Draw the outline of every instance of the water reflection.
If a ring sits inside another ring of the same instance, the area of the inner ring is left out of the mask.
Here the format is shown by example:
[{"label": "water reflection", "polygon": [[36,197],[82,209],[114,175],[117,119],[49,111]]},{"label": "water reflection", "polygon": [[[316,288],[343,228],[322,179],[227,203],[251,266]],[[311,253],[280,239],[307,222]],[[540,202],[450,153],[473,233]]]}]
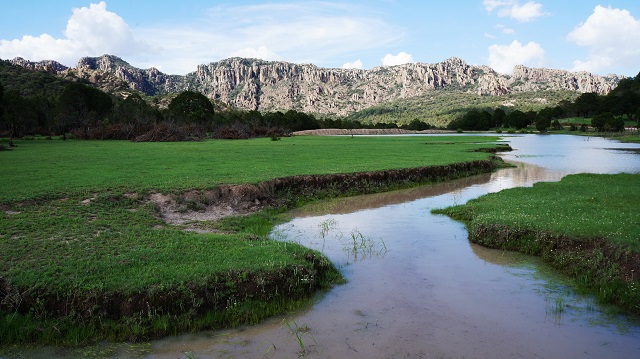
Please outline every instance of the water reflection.
[{"label": "water reflection", "polygon": [[[624,317],[607,314],[607,309],[598,307],[591,298],[576,294],[562,277],[547,269],[537,258],[485,248],[468,243],[464,225],[430,213],[431,209],[460,204],[484,194],[514,187],[530,186],[539,181],[557,181],[567,174],[583,172],[607,173],[640,172],[640,156],[630,151],[611,151],[613,142],[602,139],[586,139],[570,136],[519,136],[508,139],[516,150],[503,156],[516,167],[485,175],[403,191],[341,199],[306,207],[291,213],[297,218],[279,229],[289,238],[322,251],[342,268],[350,283],[332,292],[330,303],[326,300],[298,318],[317,328],[316,340],[319,336],[328,341],[318,340],[319,352],[309,353],[316,357],[382,357],[431,355],[449,357],[604,357],[635,358],[640,356],[640,329],[634,321]],[[317,226],[330,219],[339,234],[356,227],[363,235],[382,239],[388,250],[384,258],[352,263],[340,250],[338,242],[325,235],[321,244],[315,235]],[[366,327],[375,340],[354,335],[352,326],[346,323],[336,326],[325,321],[342,313],[348,318],[358,319],[346,313],[343,308],[368,314],[366,324],[377,323],[373,330]],[[362,350],[365,345],[375,346],[375,351]],[[348,346],[340,342],[348,337]]]},{"label": "water reflection", "polygon": [[510,144],[515,151],[503,155],[503,159],[521,161],[534,164],[564,175],[568,174],[585,172],[594,173],[640,173],[640,155],[636,151],[640,150],[640,145],[615,142],[601,137],[586,137],[566,135],[527,135],[508,138]]},{"label": "water reflection", "polygon": [[[576,295],[564,281],[532,257],[485,248],[469,243],[464,225],[441,215],[431,215],[431,209],[460,204],[484,194],[518,186],[529,186],[539,181],[557,181],[567,174],[581,172],[639,172],[640,155],[606,149],[620,147],[616,143],[600,139],[586,140],[571,136],[526,136],[507,137],[515,151],[503,156],[516,167],[484,175],[400,191],[341,199],[310,205],[292,212],[293,220],[276,228],[273,236],[301,243],[324,252],[341,270],[349,282],[333,289],[307,311],[282,318],[274,318],[261,325],[220,332],[210,332],[173,338],[153,343],[153,353],[150,357],[169,358],[188,351],[196,357],[255,358],[289,358],[303,356],[313,358],[392,358],[400,357],[479,358],[519,357],[524,358],[640,358],[640,329],[622,316],[612,320],[587,297]],[[357,256],[345,250],[345,244],[363,243],[362,248],[384,248],[383,255]],[[290,323],[306,329],[302,332],[292,333]],[[624,334],[620,334],[620,327],[629,328]]]},{"label": "water reflection", "polygon": [[[524,135],[505,138],[516,151],[502,155],[516,167],[483,175],[400,191],[332,200],[304,207],[292,212],[293,220],[277,227],[272,236],[284,240],[294,241],[324,252],[341,270],[349,282],[331,290],[307,311],[269,320],[257,326],[184,335],[153,342],[140,357],[159,358],[189,357],[208,358],[292,358],[302,356],[312,358],[397,358],[401,357],[472,358],[518,357],[523,358],[640,358],[640,327],[628,318],[607,315],[606,310],[595,305],[591,298],[577,295],[565,281],[532,257],[482,247],[469,243],[464,225],[445,216],[431,214],[431,210],[465,202],[484,194],[514,187],[530,186],[539,181],[557,181],[569,173],[588,172],[603,173],[640,172],[640,158],[638,145],[620,144],[598,138],[585,139],[580,137]],[[126,349],[120,348],[115,356],[128,357]]]}]

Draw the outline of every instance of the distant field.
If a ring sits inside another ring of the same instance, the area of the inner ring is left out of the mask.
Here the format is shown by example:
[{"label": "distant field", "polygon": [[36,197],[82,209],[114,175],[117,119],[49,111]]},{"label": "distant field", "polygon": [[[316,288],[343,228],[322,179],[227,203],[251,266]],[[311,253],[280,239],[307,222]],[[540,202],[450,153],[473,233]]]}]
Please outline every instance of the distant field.
[{"label": "distant field", "polygon": [[275,141],[264,138],[245,140],[212,140],[200,142],[156,143],[137,143],[125,141],[48,141],[44,140],[16,141],[17,146],[13,151],[0,152],[1,179],[0,202],[44,196],[54,196],[81,191],[130,190],[149,190],[170,191],[197,188],[210,188],[222,184],[254,183],[274,178],[304,174],[343,173],[448,164],[486,158],[487,154],[469,152],[478,147],[490,147],[497,137],[436,136],[430,137],[359,137],[293,137]]},{"label": "distant field", "polygon": [[577,117],[574,117],[570,118],[566,118],[557,120],[562,124],[583,124],[590,125],[591,123],[591,118]]}]

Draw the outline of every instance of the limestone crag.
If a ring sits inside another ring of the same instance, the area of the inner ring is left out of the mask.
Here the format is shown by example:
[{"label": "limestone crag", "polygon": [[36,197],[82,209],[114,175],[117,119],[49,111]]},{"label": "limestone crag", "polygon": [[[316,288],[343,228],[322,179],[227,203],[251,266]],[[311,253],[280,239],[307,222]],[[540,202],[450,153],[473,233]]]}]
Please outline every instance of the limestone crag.
[{"label": "limestone crag", "polygon": [[38,62],[32,62],[24,59],[20,57],[15,57],[11,62],[12,64],[20,66],[33,71],[44,71],[50,73],[55,74],[59,73],[68,69],[67,67],[55,61],[49,60],[42,61]]},{"label": "limestone crag", "polygon": [[570,72],[563,70],[533,68],[529,68],[520,65],[515,67],[511,79],[511,86],[516,91],[530,91],[552,89],[558,89],[578,91],[584,93],[593,92],[601,94],[605,94],[611,91],[616,85],[620,78],[614,75],[610,75],[607,77],[595,76],[587,72]]},{"label": "limestone crag", "polygon": [[102,89],[113,92],[135,89],[148,95],[163,95],[188,90],[198,91],[213,99],[217,99],[242,109],[267,111],[295,109],[311,113],[346,115],[381,103],[423,95],[431,91],[444,89],[496,96],[517,92],[540,90],[566,90],[607,94],[621,78],[614,76],[603,77],[584,72],[573,73],[568,71],[531,68],[516,66],[512,76],[500,75],[488,66],[472,66],[457,58],[451,58],[436,64],[413,63],[388,67],[377,67],[369,70],[320,68],[311,64],[298,64],[240,58],[232,58],[198,66],[196,71],[183,76],[165,74],[154,68],[138,69],[117,57],[109,55],[98,57],[81,58],[76,68],[67,68],[53,61],[34,63],[21,59],[13,59],[14,63],[31,69],[49,71],[68,78],[79,78],[90,82]]}]

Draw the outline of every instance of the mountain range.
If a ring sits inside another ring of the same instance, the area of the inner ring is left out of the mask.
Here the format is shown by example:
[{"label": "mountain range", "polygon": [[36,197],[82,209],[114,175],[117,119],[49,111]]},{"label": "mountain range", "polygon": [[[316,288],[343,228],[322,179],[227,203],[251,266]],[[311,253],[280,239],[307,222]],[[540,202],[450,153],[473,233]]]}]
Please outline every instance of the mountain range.
[{"label": "mountain range", "polygon": [[80,59],[75,68],[70,68],[51,60],[36,62],[15,58],[10,62],[28,69],[45,71],[63,78],[86,81],[103,90],[114,93],[136,90],[149,96],[167,95],[187,90],[198,91],[210,98],[247,110],[271,111],[293,109],[310,113],[345,116],[379,104],[422,96],[433,91],[444,90],[487,96],[494,96],[551,90],[574,91],[578,93],[593,92],[607,95],[623,77],[615,75],[601,76],[590,73],[516,66],[512,75],[499,74],[488,66],[473,66],[456,57],[434,64],[415,63],[386,67],[376,67],[370,70],[352,69],[321,68],[314,65],[241,58],[231,58],[198,66],[196,71],[183,75],[167,75],[155,68],[139,69],[116,56],[104,55],[100,57],[87,57]]}]

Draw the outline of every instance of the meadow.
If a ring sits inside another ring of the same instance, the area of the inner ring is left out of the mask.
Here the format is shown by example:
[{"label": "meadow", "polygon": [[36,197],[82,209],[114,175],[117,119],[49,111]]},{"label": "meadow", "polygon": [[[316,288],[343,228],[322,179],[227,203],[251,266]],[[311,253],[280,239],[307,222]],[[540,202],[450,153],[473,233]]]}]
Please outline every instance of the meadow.
[{"label": "meadow", "polygon": [[522,252],[539,256],[577,280],[581,287],[593,293],[604,303],[615,304],[632,313],[640,314],[640,290],[638,272],[640,268],[640,213],[637,208],[640,201],[640,174],[601,175],[597,174],[580,174],[565,177],[560,182],[546,183],[536,183],[532,188],[516,188],[486,195],[470,201],[466,204],[437,211],[465,221],[468,225],[471,240],[485,246]]},{"label": "meadow", "polygon": [[310,136],[284,138],[278,142],[263,138],[247,140],[216,140],[196,142],[140,143],[124,141],[50,141],[44,140],[16,141],[17,147],[1,155],[3,185],[0,189],[0,202],[32,199],[42,197],[53,198],[74,193],[89,193],[109,190],[130,191],[175,191],[210,188],[223,184],[255,183],[275,178],[297,175],[329,173],[346,173],[449,164],[488,158],[486,154],[470,152],[480,147],[492,147],[497,137],[436,136],[430,137],[320,137]]},{"label": "meadow", "polygon": [[225,184],[246,184],[299,175],[345,173],[434,166],[489,159],[497,137],[435,136],[431,137],[295,137],[274,141],[267,139],[165,143],[138,143],[121,141],[21,140],[13,150],[0,153],[2,186],[0,193],[0,291],[2,306],[0,316],[0,345],[39,343],[58,345],[75,345],[104,340],[144,340],[181,332],[251,323],[302,306],[316,292],[342,281],[341,275],[322,254],[297,245],[268,239],[268,234],[274,223],[285,220],[281,212],[296,201],[279,208],[268,208],[252,215],[228,218],[206,225],[206,231],[185,231],[183,226],[168,224],[161,219],[157,205],[147,199],[152,192],[179,194],[189,190],[206,190]]}]

